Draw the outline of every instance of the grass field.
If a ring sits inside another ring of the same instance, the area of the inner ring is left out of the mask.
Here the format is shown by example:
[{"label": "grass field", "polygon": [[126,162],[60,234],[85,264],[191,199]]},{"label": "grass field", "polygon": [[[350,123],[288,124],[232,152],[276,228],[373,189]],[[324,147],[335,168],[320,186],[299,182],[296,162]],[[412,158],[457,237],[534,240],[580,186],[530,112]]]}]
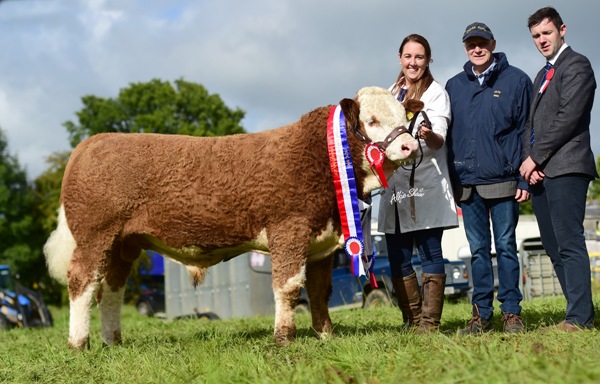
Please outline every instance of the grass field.
[{"label": "grass field", "polygon": [[[332,312],[336,337],[326,340],[318,340],[310,328],[310,315],[298,315],[298,338],[291,346],[280,348],[275,346],[272,337],[273,317],[211,321],[192,320],[169,322],[138,316],[133,307],[125,306],[123,316],[123,345],[111,347],[102,347],[97,309],[93,310],[91,349],[78,353],[67,349],[68,309],[54,310],[55,326],[50,329],[18,329],[0,333],[0,383],[329,383],[577,383],[600,382],[600,329],[571,334],[537,332],[538,327],[561,321],[564,317],[564,299],[550,298],[523,302],[523,313],[528,329],[527,333],[512,335],[496,332],[478,337],[459,338],[456,332],[470,316],[470,306],[467,302],[445,303],[442,333],[419,336],[401,331],[401,317],[398,308],[358,309]],[[600,296],[595,295],[595,304],[600,318]],[[496,329],[500,329],[500,315],[495,318]]]}]

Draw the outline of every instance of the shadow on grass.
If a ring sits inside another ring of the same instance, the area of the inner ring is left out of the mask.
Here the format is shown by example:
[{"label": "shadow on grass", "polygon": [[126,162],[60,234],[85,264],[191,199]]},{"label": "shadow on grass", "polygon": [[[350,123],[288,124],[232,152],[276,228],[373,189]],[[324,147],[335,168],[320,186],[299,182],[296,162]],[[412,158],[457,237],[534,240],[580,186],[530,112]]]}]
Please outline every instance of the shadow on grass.
[{"label": "shadow on grass", "polygon": [[[274,329],[272,323],[261,325],[243,325],[232,328],[224,328],[209,326],[199,329],[195,326],[188,333],[184,330],[176,333],[161,333],[142,336],[145,342],[155,342],[160,341],[172,344],[189,341],[196,342],[217,341],[221,343],[223,339],[242,340],[261,343],[274,343],[273,335]],[[335,313],[332,317],[335,337],[366,336],[375,333],[381,333],[404,334],[409,333],[403,328],[401,311],[396,308],[397,312],[392,312],[391,316],[387,311],[384,316],[368,314],[369,309],[354,309],[358,315],[357,319],[351,314],[336,319]],[[559,297],[543,301],[536,299],[522,303],[523,309],[521,314],[527,332],[536,332],[539,328],[560,323],[565,317],[566,303],[563,298]],[[448,335],[453,335],[466,326],[470,318],[470,305],[465,305],[463,310],[448,311],[451,315],[443,317],[439,332]],[[307,317],[298,319],[297,324],[296,340],[302,340],[318,338],[317,334],[310,325],[310,315],[301,315]],[[494,301],[495,313],[493,320],[493,328],[495,332],[501,332],[503,326],[499,308],[499,302]],[[600,303],[596,294],[595,310],[600,320]],[[596,321],[594,329],[600,329],[599,321]]]}]

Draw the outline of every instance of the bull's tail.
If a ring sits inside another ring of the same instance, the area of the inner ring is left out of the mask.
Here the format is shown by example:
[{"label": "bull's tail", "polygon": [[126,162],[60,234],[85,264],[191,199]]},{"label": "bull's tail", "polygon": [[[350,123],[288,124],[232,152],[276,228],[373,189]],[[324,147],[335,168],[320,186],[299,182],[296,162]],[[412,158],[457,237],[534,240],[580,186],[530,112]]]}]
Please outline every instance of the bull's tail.
[{"label": "bull's tail", "polygon": [[58,224],[56,230],[53,231],[44,246],[44,252],[49,272],[51,276],[63,284],[67,284],[67,273],[69,265],[76,247],[76,242],[68,226],[63,205],[58,210]]},{"label": "bull's tail", "polygon": [[194,287],[196,287],[204,282],[204,279],[208,268],[204,268],[195,266],[191,266],[187,265],[186,268],[188,272],[190,279],[191,282]]}]

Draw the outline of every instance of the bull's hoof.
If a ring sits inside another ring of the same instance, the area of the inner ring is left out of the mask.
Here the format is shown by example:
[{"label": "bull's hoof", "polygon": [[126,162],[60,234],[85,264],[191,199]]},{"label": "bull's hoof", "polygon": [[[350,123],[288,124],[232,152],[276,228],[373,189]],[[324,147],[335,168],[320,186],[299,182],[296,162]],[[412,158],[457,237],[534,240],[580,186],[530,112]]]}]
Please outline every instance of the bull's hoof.
[{"label": "bull's hoof", "polygon": [[295,328],[286,328],[286,329],[278,331],[276,330],[274,335],[275,343],[278,346],[287,346],[292,343],[295,339]]},{"label": "bull's hoof", "polygon": [[103,347],[109,348],[108,347],[118,346],[122,345],[122,340],[118,339],[120,340],[115,340],[109,343],[109,342],[104,341],[103,343]]},{"label": "bull's hoof", "polygon": [[322,322],[313,322],[313,329],[318,335],[323,334],[328,334],[333,335],[333,329],[332,325],[331,320],[327,320]]},{"label": "bull's hoof", "polygon": [[317,332],[317,336],[319,339],[324,341],[333,339],[335,336],[332,331],[329,332]]},{"label": "bull's hoof", "polygon": [[286,347],[290,345],[294,340],[293,338],[291,339],[286,339],[288,338],[281,339],[275,338],[275,342],[276,346],[281,347]]},{"label": "bull's hoof", "polygon": [[73,341],[69,340],[68,344],[68,348],[74,351],[79,352],[83,351],[85,349],[90,349],[90,344],[89,337],[81,340],[75,341]]},{"label": "bull's hoof", "polygon": [[104,338],[104,346],[121,345],[122,343],[122,339],[121,332],[120,330],[116,330],[115,332],[114,330],[112,337],[110,338]]}]

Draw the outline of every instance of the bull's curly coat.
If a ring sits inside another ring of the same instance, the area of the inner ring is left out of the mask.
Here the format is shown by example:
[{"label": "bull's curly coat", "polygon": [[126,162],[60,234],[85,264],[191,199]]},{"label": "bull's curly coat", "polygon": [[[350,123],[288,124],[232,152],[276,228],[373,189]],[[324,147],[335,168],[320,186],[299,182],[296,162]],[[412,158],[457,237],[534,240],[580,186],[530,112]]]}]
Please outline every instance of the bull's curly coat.
[{"label": "bull's curly coat", "polygon": [[[44,248],[50,273],[56,278],[68,283],[70,302],[69,346],[79,350],[89,342],[90,307],[95,293],[100,310],[103,340],[108,344],[121,341],[120,313],[125,283],[133,262],[143,249],[152,249],[187,266],[194,283],[201,283],[205,268],[248,251],[269,252],[272,258],[272,271],[276,310],[274,337],[277,343],[286,344],[295,337],[294,306],[305,283],[311,306],[313,328],[321,335],[331,334],[332,328],[327,305],[331,290],[332,252],[340,246],[341,228],[328,156],[326,133],[327,120],[331,106],[316,109],[302,116],[298,122],[271,131],[215,138],[149,134],[98,134],[84,141],[72,153],[64,175],[57,228],[49,238]],[[359,91],[356,100],[345,99],[340,102],[349,127],[358,127],[375,141],[382,141],[394,127],[407,124],[404,109],[386,89],[368,86]],[[360,198],[381,185],[369,170],[364,154],[365,143],[349,132],[348,136]],[[384,168],[389,178],[399,161],[415,154],[417,143],[410,135],[404,134],[387,148]]]}]

